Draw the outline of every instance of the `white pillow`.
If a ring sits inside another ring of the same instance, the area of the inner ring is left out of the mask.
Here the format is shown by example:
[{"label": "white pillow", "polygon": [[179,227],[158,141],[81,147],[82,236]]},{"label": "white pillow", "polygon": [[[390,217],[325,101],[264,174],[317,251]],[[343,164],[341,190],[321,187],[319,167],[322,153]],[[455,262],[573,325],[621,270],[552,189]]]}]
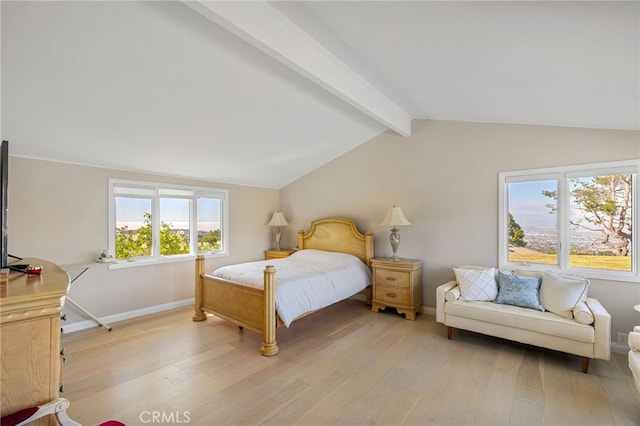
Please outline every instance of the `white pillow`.
[{"label": "white pillow", "polygon": [[461,295],[461,300],[470,301],[474,300],[485,301],[492,301],[496,298],[498,291],[497,283],[495,279],[495,268],[473,269],[453,268],[458,283],[460,287]]},{"label": "white pillow", "polygon": [[575,275],[561,274],[550,271],[545,271],[540,289],[540,301],[545,309],[568,319],[573,319],[573,308],[581,301],[586,300],[587,290],[589,283],[587,278]]},{"label": "white pillow", "polygon": [[585,302],[581,301],[574,306],[573,311],[573,316],[576,321],[581,324],[589,325],[593,323],[594,319],[593,315],[591,311]]}]

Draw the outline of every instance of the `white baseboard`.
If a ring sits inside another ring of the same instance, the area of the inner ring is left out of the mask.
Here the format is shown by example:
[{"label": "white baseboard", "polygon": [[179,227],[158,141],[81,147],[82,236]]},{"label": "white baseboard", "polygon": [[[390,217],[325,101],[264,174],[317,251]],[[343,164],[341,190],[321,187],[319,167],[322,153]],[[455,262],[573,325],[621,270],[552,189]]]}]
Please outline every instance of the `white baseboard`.
[{"label": "white baseboard", "polygon": [[424,314],[432,316],[436,316],[436,308],[431,307],[423,306],[423,310]]},{"label": "white baseboard", "polygon": [[629,346],[625,345],[621,345],[616,342],[611,341],[611,351],[617,353],[627,354],[630,350]]},{"label": "white baseboard", "polygon": [[[107,316],[103,317],[98,317],[100,321],[111,326],[114,323],[151,314],[178,308],[195,304],[195,297],[182,300],[135,310]],[[87,320],[64,325],[62,325],[62,329],[63,333],[71,333],[95,327],[100,325],[92,320]]]}]

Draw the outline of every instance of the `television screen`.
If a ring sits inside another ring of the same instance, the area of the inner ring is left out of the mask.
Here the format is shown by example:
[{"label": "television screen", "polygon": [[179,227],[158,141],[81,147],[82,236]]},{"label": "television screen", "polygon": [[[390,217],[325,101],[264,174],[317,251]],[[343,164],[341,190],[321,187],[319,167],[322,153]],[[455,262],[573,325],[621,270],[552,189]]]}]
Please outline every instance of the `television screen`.
[{"label": "television screen", "polygon": [[4,268],[8,266],[8,248],[7,244],[8,240],[7,234],[8,204],[8,158],[9,154],[8,149],[9,141],[2,141],[0,148],[0,217],[2,233],[0,245],[0,257],[1,267]]}]

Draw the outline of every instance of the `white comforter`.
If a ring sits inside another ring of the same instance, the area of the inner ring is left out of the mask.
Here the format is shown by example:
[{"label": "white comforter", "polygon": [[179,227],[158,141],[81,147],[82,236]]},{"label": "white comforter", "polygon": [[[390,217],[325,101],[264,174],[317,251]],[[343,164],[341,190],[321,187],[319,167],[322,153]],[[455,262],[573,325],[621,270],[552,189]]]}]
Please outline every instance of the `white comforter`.
[{"label": "white comforter", "polygon": [[305,313],[325,307],[354,295],[368,286],[371,281],[371,272],[359,258],[348,254],[306,249],[295,252],[287,258],[253,262],[222,267],[214,271],[211,275],[221,278],[262,288],[264,283],[263,274],[266,264],[274,265],[276,269],[275,281],[276,285],[275,303],[277,312],[284,324],[288,327],[293,320]]}]

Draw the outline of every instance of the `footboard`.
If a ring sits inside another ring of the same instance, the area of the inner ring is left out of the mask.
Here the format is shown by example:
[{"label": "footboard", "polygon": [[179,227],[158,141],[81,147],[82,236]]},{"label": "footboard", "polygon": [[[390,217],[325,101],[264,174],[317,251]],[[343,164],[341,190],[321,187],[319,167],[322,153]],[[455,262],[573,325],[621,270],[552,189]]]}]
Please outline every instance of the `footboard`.
[{"label": "footboard", "polygon": [[276,340],[275,282],[275,266],[267,265],[264,272],[264,288],[262,289],[223,279],[205,275],[204,270],[204,256],[197,256],[195,268],[195,301],[193,321],[202,321],[206,319],[206,313],[211,313],[233,323],[261,334],[263,338],[261,353],[265,356],[272,356],[278,354],[278,348]]}]

